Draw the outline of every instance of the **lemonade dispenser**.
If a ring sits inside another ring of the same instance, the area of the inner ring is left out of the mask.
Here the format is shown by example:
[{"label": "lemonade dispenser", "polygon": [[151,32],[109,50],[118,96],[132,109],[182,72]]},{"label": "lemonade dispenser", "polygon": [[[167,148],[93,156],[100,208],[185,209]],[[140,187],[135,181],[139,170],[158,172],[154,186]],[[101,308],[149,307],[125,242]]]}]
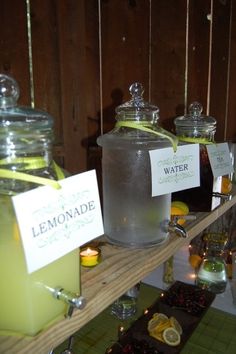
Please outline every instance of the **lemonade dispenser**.
[{"label": "lemonade dispenser", "polygon": [[103,214],[105,234],[110,242],[119,245],[129,247],[147,247],[163,243],[168,239],[168,235],[171,228],[182,235],[185,234],[179,225],[173,225],[170,221],[171,197],[170,193],[156,196],[152,196],[152,188],[151,167],[149,151],[169,147],[176,149],[177,141],[175,136],[158,126],[159,110],[157,106],[145,102],[142,96],[144,91],[141,83],[134,83],[130,87],[131,100],[121,105],[116,108],[117,117],[116,115],[117,122],[114,129],[98,138],[98,143],[102,148],[103,197]]},{"label": "lemonade dispenser", "polygon": [[17,82],[11,77],[4,75],[0,75],[0,277],[1,281],[0,302],[0,334],[7,334],[11,335],[20,334],[32,336],[45,328],[49,324],[65,315],[70,316],[74,307],[83,308],[84,301],[80,294],[80,268],[78,250],[73,251],[28,275],[21,238],[12,202],[12,196],[38,187],[41,180],[55,180],[64,178],[63,171],[52,161],[53,120],[51,116],[44,112],[27,107],[17,106],[17,100],[19,96],[19,90]]}]

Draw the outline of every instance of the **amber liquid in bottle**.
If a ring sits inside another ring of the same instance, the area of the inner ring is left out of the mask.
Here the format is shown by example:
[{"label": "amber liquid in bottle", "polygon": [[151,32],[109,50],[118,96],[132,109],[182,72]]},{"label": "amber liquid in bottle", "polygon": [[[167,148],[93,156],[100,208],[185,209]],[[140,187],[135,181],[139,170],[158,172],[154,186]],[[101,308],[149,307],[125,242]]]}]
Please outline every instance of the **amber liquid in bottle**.
[{"label": "amber liquid in bottle", "polygon": [[212,172],[207,152],[206,145],[200,145],[200,186],[193,188],[174,193],[173,192],[172,199],[175,200],[180,200],[186,203],[189,207],[190,211],[196,212],[199,211],[211,211],[214,207],[213,198],[213,192],[218,190],[214,190],[217,182],[214,178]]}]

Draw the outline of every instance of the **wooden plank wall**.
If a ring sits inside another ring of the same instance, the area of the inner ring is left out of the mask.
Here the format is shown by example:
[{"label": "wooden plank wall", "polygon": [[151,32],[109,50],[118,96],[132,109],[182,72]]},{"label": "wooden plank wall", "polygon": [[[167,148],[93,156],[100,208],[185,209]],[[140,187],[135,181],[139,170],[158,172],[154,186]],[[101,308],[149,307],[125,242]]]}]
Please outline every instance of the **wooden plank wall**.
[{"label": "wooden plank wall", "polygon": [[[173,118],[187,111],[189,104],[196,100],[202,103],[205,113],[212,115],[217,119],[218,125],[216,137],[217,141],[236,139],[236,101],[234,96],[236,88],[236,5],[234,0],[1,0],[0,5],[1,32],[0,37],[0,72],[13,75],[19,83],[21,90],[20,104],[28,105],[33,101],[35,107],[46,110],[54,117],[56,138],[55,156],[71,174],[94,168],[99,169],[99,155],[96,143],[97,136],[111,129],[115,123],[115,107],[129,99],[128,88],[132,82],[139,81],[145,86],[145,99],[159,106],[160,110],[160,125],[174,132]],[[33,75],[30,71],[29,38],[32,44],[32,61]],[[30,29],[27,25],[27,4],[30,9]]]}]

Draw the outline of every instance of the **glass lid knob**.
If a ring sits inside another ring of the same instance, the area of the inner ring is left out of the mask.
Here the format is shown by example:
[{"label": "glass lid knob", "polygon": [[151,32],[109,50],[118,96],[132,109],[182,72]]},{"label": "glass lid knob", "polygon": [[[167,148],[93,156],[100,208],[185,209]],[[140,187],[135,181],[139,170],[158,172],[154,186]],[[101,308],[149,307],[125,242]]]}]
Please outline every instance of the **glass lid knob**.
[{"label": "glass lid knob", "polygon": [[137,83],[134,83],[130,86],[129,91],[132,97],[132,102],[136,103],[135,104],[135,105],[139,105],[143,100],[143,96],[144,90],[142,85],[143,84],[135,82]]},{"label": "glass lid knob", "polygon": [[0,75],[0,109],[16,106],[20,93],[20,90],[17,82],[11,77],[7,75],[1,74]]},{"label": "glass lid knob", "polygon": [[201,103],[197,102],[194,102],[190,104],[189,108],[189,112],[194,118],[198,118],[200,119],[201,114],[203,110],[203,105],[202,107]]}]

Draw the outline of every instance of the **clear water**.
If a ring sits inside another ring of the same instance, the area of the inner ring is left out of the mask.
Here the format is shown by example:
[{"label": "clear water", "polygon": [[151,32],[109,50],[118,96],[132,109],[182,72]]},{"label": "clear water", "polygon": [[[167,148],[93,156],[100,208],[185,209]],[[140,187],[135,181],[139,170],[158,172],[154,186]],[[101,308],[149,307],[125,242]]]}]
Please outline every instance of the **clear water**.
[{"label": "clear water", "polygon": [[169,219],[170,215],[171,194],[154,197],[151,196],[152,183],[151,178],[151,168],[149,154],[149,149],[140,150],[133,148],[128,150],[122,149],[103,149],[103,201],[104,223],[105,233],[110,241],[119,245],[140,247],[153,245],[164,242],[167,238],[167,233],[162,227],[163,222]]}]

